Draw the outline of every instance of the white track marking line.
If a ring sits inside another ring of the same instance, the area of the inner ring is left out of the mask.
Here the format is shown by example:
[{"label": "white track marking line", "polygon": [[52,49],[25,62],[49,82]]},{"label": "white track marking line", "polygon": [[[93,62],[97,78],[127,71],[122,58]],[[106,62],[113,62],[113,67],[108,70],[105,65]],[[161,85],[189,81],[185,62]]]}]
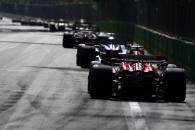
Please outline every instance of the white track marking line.
[{"label": "white track marking line", "polygon": [[125,118],[128,128],[128,130],[136,130],[135,125],[133,121],[132,115],[130,110],[129,109],[129,105],[128,105],[125,103],[123,103],[124,110],[124,114]]},{"label": "white track marking line", "polygon": [[149,130],[148,125],[147,127],[146,121],[141,109],[139,104],[136,102],[129,102],[130,112],[135,125],[135,129],[138,130]]}]

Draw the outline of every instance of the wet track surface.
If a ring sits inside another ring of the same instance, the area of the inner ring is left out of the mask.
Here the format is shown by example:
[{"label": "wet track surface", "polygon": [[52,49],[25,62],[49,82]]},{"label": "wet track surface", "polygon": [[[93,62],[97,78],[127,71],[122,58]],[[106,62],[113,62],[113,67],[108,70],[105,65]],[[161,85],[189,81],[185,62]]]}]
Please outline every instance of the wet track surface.
[{"label": "wet track surface", "polygon": [[195,130],[195,85],[189,81],[187,85],[187,97],[185,103],[170,103],[158,101],[128,101],[106,100],[94,100],[90,98],[87,92],[87,82],[88,70],[76,66],[76,49],[66,49],[62,48],[62,33],[51,33],[41,27],[20,26],[19,24],[13,24],[8,19],[3,22],[0,22],[0,118],[0,130],[112,130],[168,130]]}]

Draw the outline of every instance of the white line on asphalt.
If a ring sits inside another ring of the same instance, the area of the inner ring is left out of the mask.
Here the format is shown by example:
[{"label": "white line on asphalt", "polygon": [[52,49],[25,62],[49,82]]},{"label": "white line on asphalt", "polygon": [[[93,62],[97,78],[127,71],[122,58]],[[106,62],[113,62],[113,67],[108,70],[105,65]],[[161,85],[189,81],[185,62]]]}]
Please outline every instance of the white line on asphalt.
[{"label": "white line on asphalt", "polygon": [[129,105],[125,102],[123,103],[122,103],[124,111],[125,120],[127,124],[128,128],[128,130],[135,130],[135,125],[133,121],[132,114],[131,116],[131,111],[129,109]]},{"label": "white line on asphalt", "polygon": [[138,130],[149,130],[147,125],[146,122],[145,118],[139,104],[136,102],[129,102],[130,112],[131,110],[131,115],[133,119],[135,125],[135,129]]}]

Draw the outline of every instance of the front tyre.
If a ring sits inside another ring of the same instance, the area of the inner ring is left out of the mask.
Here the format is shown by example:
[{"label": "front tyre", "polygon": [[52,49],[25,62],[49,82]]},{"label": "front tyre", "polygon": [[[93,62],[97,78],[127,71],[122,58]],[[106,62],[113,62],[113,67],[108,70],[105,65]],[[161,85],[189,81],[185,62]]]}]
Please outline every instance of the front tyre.
[{"label": "front tyre", "polygon": [[76,65],[79,66],[80,66],[80,62],[81,52],[80,51],[83,46],[85,46],[85,44],[79,44],[77,49],[76,60]]},{"label": "front tyre", "polygon": [[91,97],[91,98],[98,99],[106,99],[110,97],[111,96],[112,88],[112,67],[104,65],[100,65],[96,64],[98,65],[93,65],[90,69],[88,81],[88,88],[89,86],[88,90]]}]

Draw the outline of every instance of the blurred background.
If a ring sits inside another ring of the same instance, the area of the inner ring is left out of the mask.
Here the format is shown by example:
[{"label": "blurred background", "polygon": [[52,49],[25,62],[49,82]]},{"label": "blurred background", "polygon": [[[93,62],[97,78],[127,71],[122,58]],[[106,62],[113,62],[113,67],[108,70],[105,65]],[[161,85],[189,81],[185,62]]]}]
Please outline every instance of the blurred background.
[{"label": "blurred background", "polygon": [[192,67],[195,66],[195,60],[192,59],[195,54],[194,40],[195,36],[195,20],[194,16],[195,10],[195,1],[191,0],[0,0],[0,12],[2,13],[18,15],[24,17],[24,16],[47,19],[51,20],[52,19],[78,20],[82,18],[94,22],[100,26],[101,30],[116,33],[119,37],[126,38],[133,40],[145,46],[146,49],[155,54],[161,55],[165,55],[172,61],[183,67],[187,70],[188,75],[195,81],[195,69]]}]

